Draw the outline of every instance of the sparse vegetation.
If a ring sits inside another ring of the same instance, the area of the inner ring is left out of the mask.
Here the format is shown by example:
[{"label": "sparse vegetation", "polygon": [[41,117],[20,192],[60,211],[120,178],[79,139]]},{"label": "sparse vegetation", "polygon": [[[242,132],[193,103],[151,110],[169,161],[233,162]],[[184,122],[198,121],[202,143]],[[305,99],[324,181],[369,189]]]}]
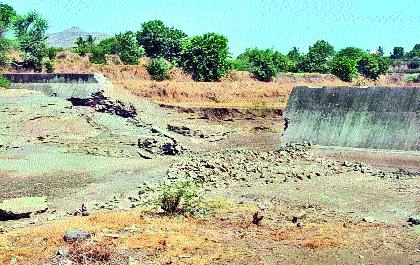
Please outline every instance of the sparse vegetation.
[{"label": "sparse vegetation", "polygon": [[170,64],[165,61],[166,60],[161,57],[157,58],[152,58],[148,65],[147,66],[147,70],[154,80],[158,81],[162,81],[170,78],[169,74]]},{"label": "sparse vegetation", "polygon": [[199,193],[200,184],[196,181],[183,181],[185,182],[180,182],[169,185],[164,186],[162,195],[160,199],[160,206],[163,211],[167,214],[172,215],[178,213],[195,213],[200,211],[199,203],[202,199]]},{"label": "sparse vegetation", "polygon": [[1,75],[0,76],[0,87],[5,88],[10,88],[10,84],[11,85],[10,81]]}]

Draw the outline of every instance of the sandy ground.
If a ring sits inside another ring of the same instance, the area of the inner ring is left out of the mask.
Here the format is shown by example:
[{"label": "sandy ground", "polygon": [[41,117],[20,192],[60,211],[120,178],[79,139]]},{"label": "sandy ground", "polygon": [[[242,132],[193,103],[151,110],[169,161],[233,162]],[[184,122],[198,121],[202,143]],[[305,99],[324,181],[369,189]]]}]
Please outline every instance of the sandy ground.
[{"label": "sandy ground", "polygon": [[[125,90],[116,91],[115,97],[136,105],[139,114],[136,121],[96,112],[88,107],[75,107],[65,100],[46,96],[34,91],[0,90],[0,179],[0,200],[25,196],[47,196],[50,207],[48,212],[27,220],[0,222],[0,263],[35,264],[48,264],[59,247],[72,248],[62,241],[63,232],[71,228],[84,228],[94,232],[98,242],[129,255],[133,264],[394,264],[415,264],[420,261],[419,226],[408,226],[408,218],[419,218],[420,154],[413,152],[394,152],[313,147],[309,149],[280,150],[280,138],[284,125],[280,109],[202,108],[160,106],[133,95]],[[195,217],[164,217],[144,208],[149,202],[146,195],[153,197],[153,187],[164,183],[195,179],[203,179],[203,198],[211,211]],[[145,159],[139,154],[138,140],[143,138],[175,139],[184,152],[176,157],[151,154],[151,159]],[[83,202],[92,214],[88,217],[69,217]],[[264,217],[261,227],[252,224],[252,215],[257,211]],[[134,231],[123,230],[134,225],[138,228]],[[118,235],[113,237],[105,236],[110,233]]]}]

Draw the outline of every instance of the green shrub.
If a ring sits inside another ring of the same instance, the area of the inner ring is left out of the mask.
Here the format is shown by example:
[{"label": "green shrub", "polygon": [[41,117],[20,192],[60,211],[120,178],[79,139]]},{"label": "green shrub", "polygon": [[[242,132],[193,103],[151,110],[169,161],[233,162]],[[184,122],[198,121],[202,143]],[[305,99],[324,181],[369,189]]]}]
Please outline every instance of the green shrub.
[{"label": "green shrub", "polygon": [[295,72],[295,73],[299,72],[299,65],[302,61],[304,57],[299,51],[299,49],[295,47],[293,47],[292,50],[289,51],[287,55],[287,57],[289,61],[289,67],[288,67],[291,72]]},{"label": "green shrub", "polygon": [[355,58],[347,57],[338,57],[334,58],[331,64],[331,72],[342,80],[347,82],[351,82],[358,74],[357,69],[357,61]]},{"label": "green shrub", "polygon": [[54,71],[54,66],[52,61],[49,60],[45,62],[44,65],[47,73],[53,73]]},{"label": "green shrub", "polygon": [[390,63],[388,59],[387,58],[369,54],[365,53],[362,57],[358,62],[358,71],[367,78],[369,78],[373,80],[377,80],[379,76],[380,75],[384,74],[388,71]]},{"label": "green shrub", "polygon": [[140,58],[144,56],[144,49],[140,46],[138,44],[135,38],[134,33],[130,32],[125,32],[127,33],[122,33],[115,36],[115,40],[110,43],[110,48],[111,54],[118,55],[124,64],[133,65],[138,64]]},{"label": "green shrub", "polygon": [[404,48],[402,47],[394,47],[393,52],[390,57],[392,58],[390,59],[401,59],[403,58],[405,54],[404,52]]},{"label": "green shrub", "polygon": [[55,60],[57,52],[61,52],[65,50],[64,48],[48,47],[47,50],[47,55],[50,61],[51,61]]},{"label": "green shrub", "polygon": [[10,88],[11,86],[11,85],[10,81],[6,78],[4,76],[0,75],[0,87],[6,88]]},{"label": "green shrub", "polygon": [[249,66],[249,70],[254,76],[258,80],[267,82],[272,81],[273,77],[277,76],[279,72],[288,70],[290,63],[287,57],[280,53],[276,51],[269,49],[264,50],[254,49],[249,49],[245,52],[244,56],[248,61]]},{"label": "green shrub", "polygon": [[159,200],[161,209],[167,214],[172,215],[178,213],[195,213],[201,210],[200,209],[199,205],[202,200],[201,196],[199,193],[199,184],[195,181],[186,181],[184,182],[174,183],[174,184],[163,187],[164,190],[162,195]]},{"label": "green shrub", "polygon": [[239,59],[234,59],[236,60],[231,60],[229,61],[230,65],[230,68],[239,71],[248,71],[249,69],[249,65],[246,61]]},{"label": "green shrub", "polygon": [[197,36],[189,39],[182,44],[181,59],[180,63],[184,70],[192,74],[193,79],[197,81],[218,81],[222,77],[231,69],[228,60],[229,53],[228,50],[228,41],[226,37],[215,33],[208,33],[201,36]]},{"label": "green shrub", "polygon": [[170,64],[166,62],[164,58],[158,57],[160,58],[152,58],[148,65],[147,66],[147,70],[154,80],[158,81],[162,81],[170,78],[169,74]]}]

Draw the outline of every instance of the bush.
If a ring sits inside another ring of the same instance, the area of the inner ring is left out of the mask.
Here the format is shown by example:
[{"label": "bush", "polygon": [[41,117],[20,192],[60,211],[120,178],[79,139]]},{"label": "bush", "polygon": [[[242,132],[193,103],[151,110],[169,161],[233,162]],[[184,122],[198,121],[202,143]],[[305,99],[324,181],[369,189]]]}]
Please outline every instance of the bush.
[{"label": "bush", "polygon": [[158,20],[154,20],[142,24],[142,28],[141,31],[137,32],[136,37],[138,44],[144,48],[145,52],[148,57],[155,58],[162,57],[171,62],[174,62],[179,60],[181,49],[181,43],[187,36],[185,33],[177,29],[167,27],[162,21]]},{"label": "bush", "polygon": [[54,71],[54,67],[52,61],[49,61],[49,60],[45,62],[44,65],[47,73],[53,73]]},{"label": "bush", "polygon": [[170,64],[166,63],[165,59],[161,58],[155,58],[151,59],[151,60],[147,66],[147,70],[154,80],[158,81],[162,81],[170,78],[169,74]]},{"label": "bush", "polygon": [[239,71],[247,71],[249,70],[249,66],[247,62],[243,60],[239,59],[234,59],[236,60],[231,60],[229,61],[230,65],[230,68]]},{"label": "bush", "polygon": [[10,88],[11,84],[9,80],[1,75],[0,76],[0,87],[6,88]]},{"label": "bush", "polygon": [[264,50],[254,49],[248,49],[243,55],[244,58],[246,58],[249,69],[256,79],[267,82],[271,81],[278,73],[282,71],[286,71],[289,67],[290,63],[287,57],[280,53],[276,51],[269,49]]},{"label": "bush", "polygon": [[347,82],[351,82],[358,74],[357,69],[357,63],[356,59],[349,57],[338,57],[334,58],[331,64],[331,72],[342,80]]},{"label": "bush", "polygon": [[363,74],[366,78],[369,78],[373,80],[377,80],[379,76],[379,75],[384,74],[388,71],[390,63],[388,59],[386,58],[375,55],[368,54],[364,54],[360,60],[358,62],[358,69],[359,73]]},{"label": "bush", "polygon": [[137,44],[134,33],[130,32],[120,34],[116,35],[114,40],[110,42],[110,48],[111,54],[118,55],[123,62],[130,65],[138,64],[140,58],[144,56],[144,49]]},{"label": "bush", "polygon": [[47,55],[50,61],[56,60],[55,59],[58,52],[61,52],[65,50],[64,48],[60,48],[51,47],[47,48]]},{"label": "bush", "polygon": [[182,44],[181,59],[181,63],[180,63],[184,70],[192,74],[193,79],[197,81],[217,81],[229,71],[230,67],[228,60],[228,41],[226,37],[215,33],[208,33],[201,36],[196,36],[186,41]]},{"label": "bush", "polygon": [[295,47],[293,47],[292,50],[289,51],[287,55],[287,57],[289,61],[289,67],[288,67],[291,72],[299,72],[299,65],[302,61],[304,57],[303,57],[299,51],[299,49]]},{"label": "bush", "polygon": [[162,195],[160,199],[160,205],[162,210],[167,214],[172,215],[178,213],[194,213],[198,211],[200,201],[202,200],[198,192],[198,183],[195,181],[187,181],[173,184],[165,187]]}]

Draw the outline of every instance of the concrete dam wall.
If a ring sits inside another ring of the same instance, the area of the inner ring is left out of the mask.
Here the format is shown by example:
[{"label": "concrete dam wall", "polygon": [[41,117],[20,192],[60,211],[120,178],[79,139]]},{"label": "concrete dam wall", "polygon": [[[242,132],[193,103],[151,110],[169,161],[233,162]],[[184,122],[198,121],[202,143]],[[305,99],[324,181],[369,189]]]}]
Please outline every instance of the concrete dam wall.
[{"label": "concrete dam wall", "polygon": [[99,74],[44,74],[30,73],[28,74],[1,74],[3,76],[11,81],[11,87],[15,89],[23,89],[40,91],[50,96],[55,96],[67,99],[72,98],[88,98],[93,94],[99,92],[104,89],[105,84],[101,81],[106,78]]},{"label": "concrete dam wall", "polygon": [[295,87],[290,96],[284,115],[287,127],[282,137],[282,142],[309,142],[319,145],[364,148],[420,151],[420,87],[371,87],[367,88],[351,87],[325,87],[321,88]]}]

